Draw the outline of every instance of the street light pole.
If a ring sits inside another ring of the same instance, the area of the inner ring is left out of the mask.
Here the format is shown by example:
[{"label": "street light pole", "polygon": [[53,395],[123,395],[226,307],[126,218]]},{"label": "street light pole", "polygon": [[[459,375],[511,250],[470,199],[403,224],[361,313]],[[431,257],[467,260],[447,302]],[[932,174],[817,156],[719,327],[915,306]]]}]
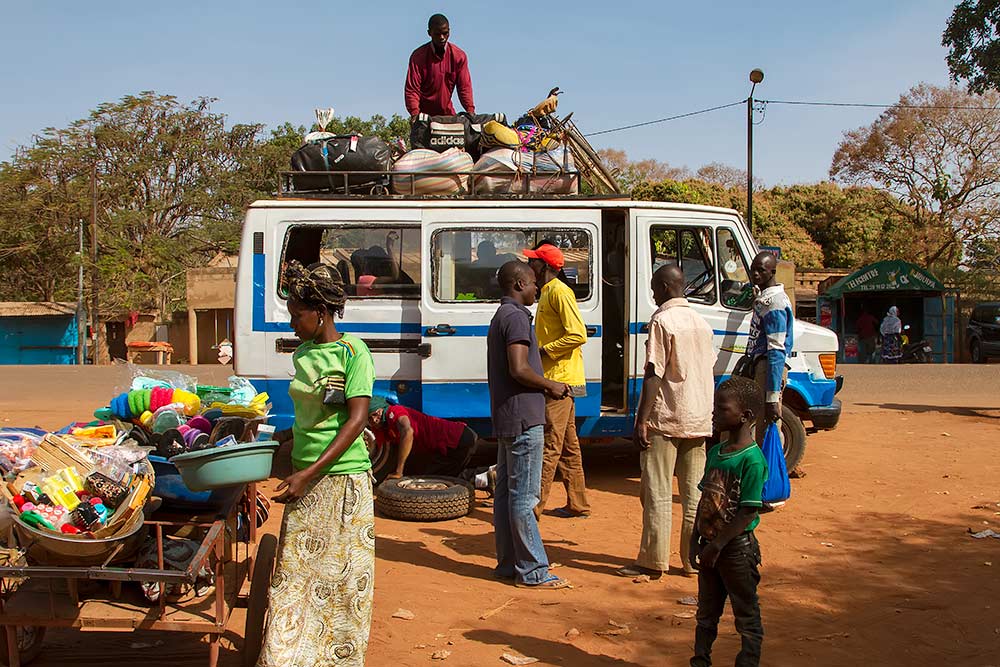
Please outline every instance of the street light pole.
[{"label": "street light pole", "polygon": [[746,101],[747,103],[747,211],[746,220],[750,232],[753,233],[753,219],[752,214],[753,196],[753,95],[756,85],[764,80],[764,72],[760,69],[756,68],[751,71],[749,76],[752,86],[750,93]]}]

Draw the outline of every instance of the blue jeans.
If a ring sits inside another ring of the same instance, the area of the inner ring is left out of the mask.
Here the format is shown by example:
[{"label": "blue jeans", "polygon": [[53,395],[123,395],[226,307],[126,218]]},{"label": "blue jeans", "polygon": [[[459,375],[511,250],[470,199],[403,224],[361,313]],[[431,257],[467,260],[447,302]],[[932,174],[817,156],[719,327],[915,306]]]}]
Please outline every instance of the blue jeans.
[{"label": "blue jeans", "polygon": [[498,438],[497,478],[494,502],[494,522],[497,558],[496,577],[513,578],[530,585],[544,582],[548,576],[548,561],[540,535],[534,509],[539,500],[544,437],[543,424],[528,429],[515,438]]}]

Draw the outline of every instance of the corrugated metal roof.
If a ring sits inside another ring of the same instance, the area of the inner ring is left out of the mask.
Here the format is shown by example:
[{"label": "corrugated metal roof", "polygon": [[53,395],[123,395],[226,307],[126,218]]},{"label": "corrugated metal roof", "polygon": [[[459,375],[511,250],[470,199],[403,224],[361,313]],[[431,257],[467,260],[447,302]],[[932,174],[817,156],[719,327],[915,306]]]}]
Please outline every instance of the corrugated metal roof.
[{"label": "corrugated metal roof", "polygon": [[34,317],[74,315],[78,304],[70,302],[0,302],[0,317]]}]

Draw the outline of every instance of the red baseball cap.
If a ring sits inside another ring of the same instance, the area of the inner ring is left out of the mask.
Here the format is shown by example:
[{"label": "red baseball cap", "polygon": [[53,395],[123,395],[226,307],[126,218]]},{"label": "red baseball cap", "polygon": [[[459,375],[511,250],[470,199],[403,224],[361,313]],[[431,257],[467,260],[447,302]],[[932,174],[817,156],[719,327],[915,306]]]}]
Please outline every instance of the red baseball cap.
[{"label": "red baseball cap", "polygon": [[526,249],[523,252],[524,256],[530,259],[540,259],[553,268],[558,270],[563,268],[565,263],[564,255],[560,249],[550,244],[544,244],[536,250]]}]

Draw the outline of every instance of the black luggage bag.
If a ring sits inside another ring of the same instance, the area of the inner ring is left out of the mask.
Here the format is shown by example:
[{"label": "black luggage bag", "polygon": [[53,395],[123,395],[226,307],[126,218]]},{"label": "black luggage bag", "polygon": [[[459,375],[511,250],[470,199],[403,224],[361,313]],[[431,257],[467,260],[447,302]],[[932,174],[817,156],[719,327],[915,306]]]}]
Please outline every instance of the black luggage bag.
[{"label": "black luggage bag", "polygon": [[459,148],[469,153],[473,160],[477,160],[481,155],[480,140],[483,125],[491,120],[506,124],[505,114],[478,114],[474,115],[464,112],[454,116],[430,116],[426,114],[420,114],[412,121],[410,141],[412,149],[429,149],[438,152],[443,152],[451,148]]},{"label": "black luggage bag", "polygon": [[[328,171],[365,172],[388,172],[391,168],[392,151],[389,145],[380,138],[354,135],[339,135],[305,144],[291,156],[291,170],[304,173],[291,175],[291,185],[293,191],[329,191],[345,193],[345,176],[341,174],[328,175],[307,173]],[[361,193],[362,187],[386,182],[387,178],[378,174],[348,174],[346,178],[349,193]]]}]

